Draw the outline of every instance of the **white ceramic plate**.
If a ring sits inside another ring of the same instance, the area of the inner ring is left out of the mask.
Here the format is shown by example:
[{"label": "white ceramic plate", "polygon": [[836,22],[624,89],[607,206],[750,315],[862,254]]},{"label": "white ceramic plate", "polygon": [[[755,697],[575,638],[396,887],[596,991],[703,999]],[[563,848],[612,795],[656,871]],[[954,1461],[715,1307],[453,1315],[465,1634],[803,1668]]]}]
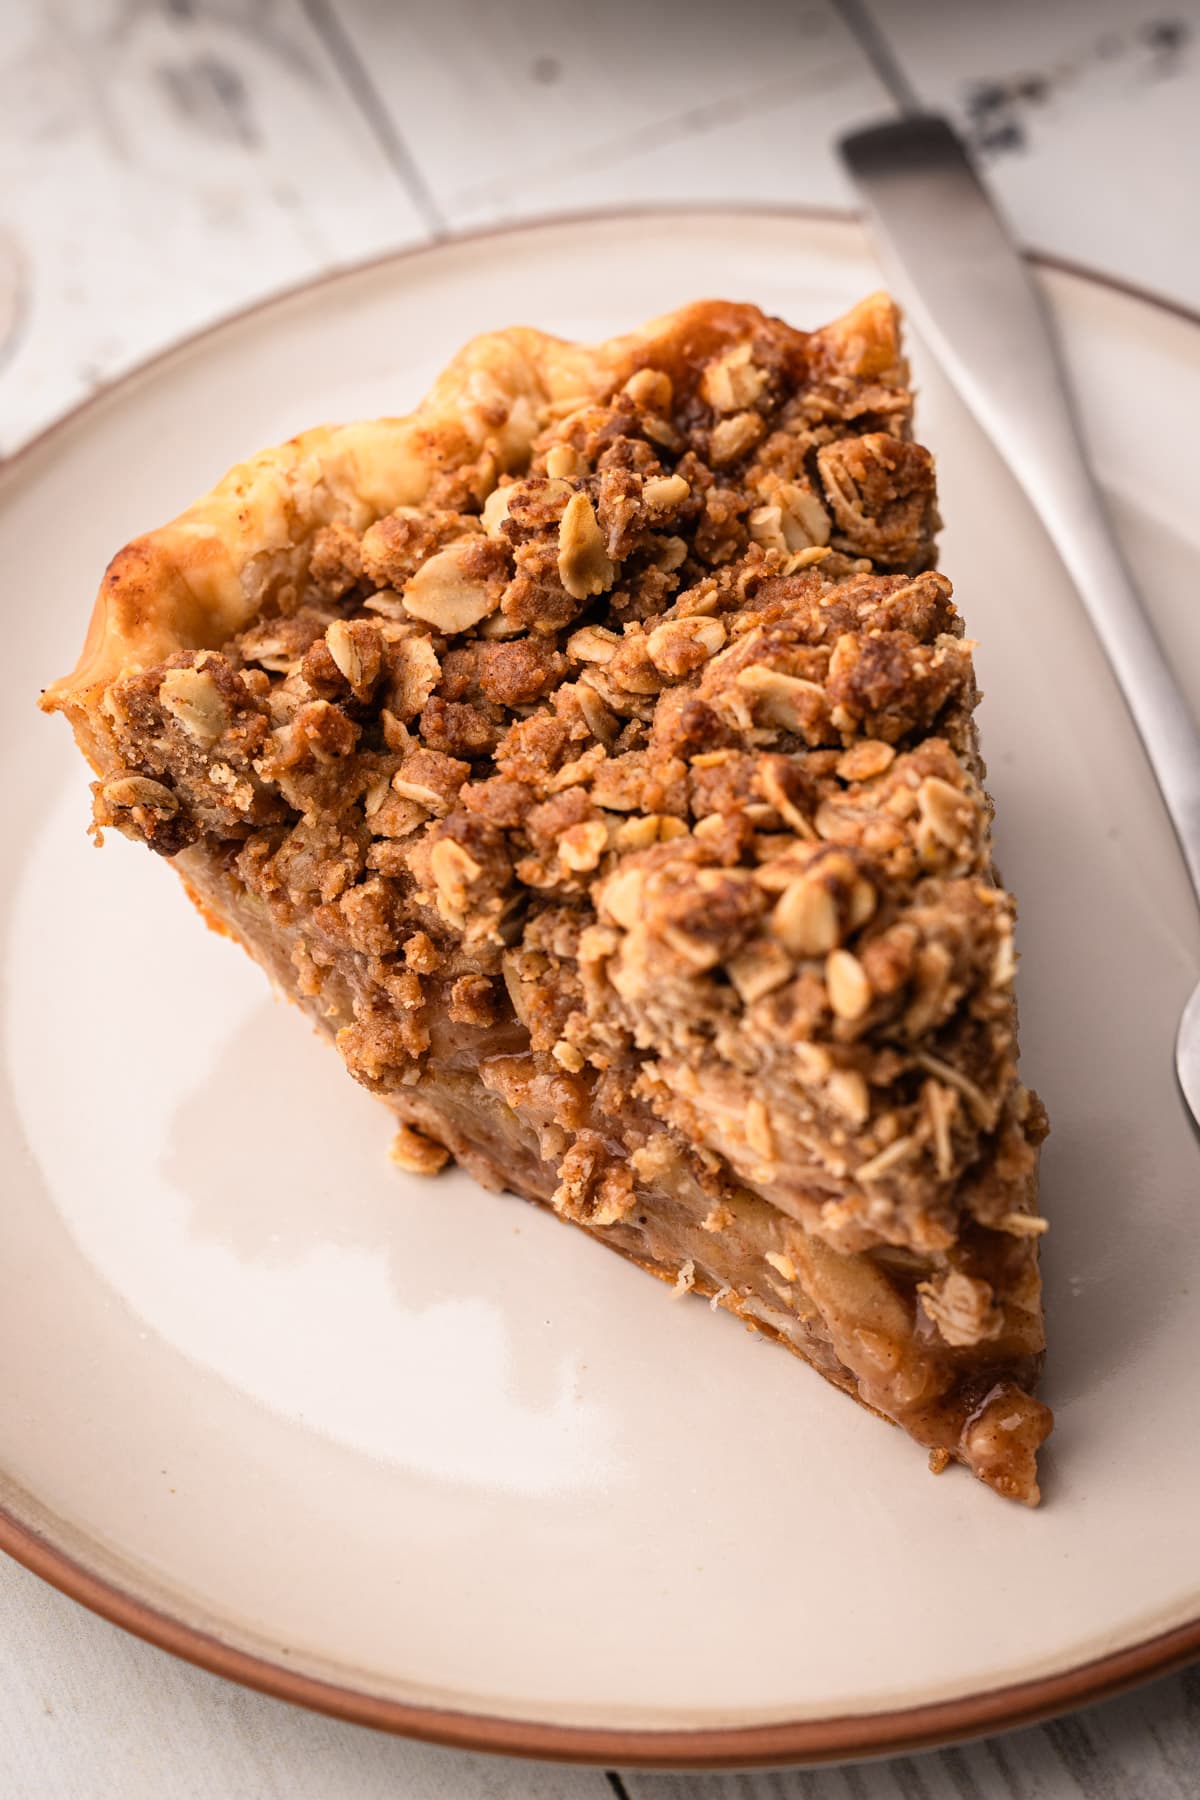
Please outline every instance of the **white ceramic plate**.
[{"label": "white ceramic plate", "polygon": [[[165,520],[242,456],[320,419],[405,410],[458,343],[480,329],[521,319],[573,336],[603,336],[700,294],[751,298],[803,325],[824,322],[880,279],[856,225],[792,215],[677,214],[557,223],[471,239],[358,270],[269,304],[171,353],[89,405],[27,451],[3,479],[0,553],[7,593],[4,680],[4,1087],[0,1097],[0,1542],[83,1599],[181,1653],[295,1699],[448,1741],[626,1761],[796,1758],[896,1747],[1032,1716],[1200,1650],[1200,1245],[1197,1150],[1172,1083],[1170,1042],[1196,962],[1196,922],[1173,842],[1134,736],[1072,592],[1016,487],[918,349],[921,437],[939,452],[948,568],[979,647],[985,737],[1005,878],[1021,897],[1023,1061],[1055,1124],[1045,1158],[1048,1396],[1058,1415],[1039,1513],[1004,1504],[955,1470],[935,1482],[920,1453],[799,1364],[535,1211],[453,1175],[426,1186],[388,1164],[388,1118],[231,946],[203,932],[169,872],[119,839],[98,856],[85,838],[86,775],[62,725],[34,713],[35,689],[73,661],[105,559],[134,532]],[[1133,562],[1182,674],[1200,693],[1194,422],[1200,414],[1200,327],[1075,273],[1043,275],[1066,340],[1096,461]]]}]

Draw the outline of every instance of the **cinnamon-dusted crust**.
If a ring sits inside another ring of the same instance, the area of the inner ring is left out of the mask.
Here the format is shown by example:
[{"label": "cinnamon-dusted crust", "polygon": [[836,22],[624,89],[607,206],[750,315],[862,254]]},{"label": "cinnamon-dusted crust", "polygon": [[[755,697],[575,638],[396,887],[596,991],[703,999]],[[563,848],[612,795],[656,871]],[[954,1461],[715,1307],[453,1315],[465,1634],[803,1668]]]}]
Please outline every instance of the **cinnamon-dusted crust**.
[{"label": "cinnamon-dusted crust", "polygon": [[825,330],[803,335],[749,307],[705,302],[594,348],[515,329],[468,344],[411,418],[316,430],[243,464],[192,510],[120,552],[106,575],[81,663],[42,703],[67,713],[96,772],[96,817],[170,856],[209,918],[235,934],[336,1039],[349,1068],[399,1115],[398,1161],[433,1173],[451,1153],[486,1180],[535,1197],[649,1268],[712,1297],[800,1352],[832,1380],[1011,1497],[1036,1501],[1035,1453],[1051,1418],[1030,1395],[1042,1352],[1035,1157],[1045,1119],[1017,1078],[1011,902],[996,883],[975,730],[973,666],[947,580],[933,571],[933,460],[910,439],[910,400],[892,303],[877,295]]}]

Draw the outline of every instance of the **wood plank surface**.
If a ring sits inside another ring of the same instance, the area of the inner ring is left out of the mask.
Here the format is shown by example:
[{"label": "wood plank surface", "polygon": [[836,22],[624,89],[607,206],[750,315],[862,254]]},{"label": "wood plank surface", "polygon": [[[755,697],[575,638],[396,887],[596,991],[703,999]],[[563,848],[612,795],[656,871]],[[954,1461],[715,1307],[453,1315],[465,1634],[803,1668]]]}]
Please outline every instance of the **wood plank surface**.
[{"label": "wood plank surface", "polygon": [[947,109],[976,149],[1023,241],[1178,298],[1200,311],[1200,6],[1151,0],[1040,0],[957,0],[950,25],[944,0],[861,0],[865,13],[889,44],[901,74],[922,104]]},{"label": "wood plank surface", "polygon": [[297,0],[180,0],[180,4],[125,4],[123,0],[45,0],[41,5],[0,5],[0,245],[0,293],[17,281],[21,298],[0,370],[0,451],[13,446],[97,385],[165,344],[260,296],[327,267],[424,236],[427,227],[403,182],[388,163],[320,35]]},{"label": "wood plank surface", "polygon": [[[555,0],[503,0],[484,8],[468,0],[445,0],[438,7],[381,9],[375,0],[338,0],[346,31],[362,53],[390,71],[420,70],[420,81],[380,80],[380,94],[407,141],[446,222],[456,228],[506,217],[650,200],[757,200],[849,205],[851,195],[832,146],[845,121],[891,109],[887,94],[831,0],[741,0],[737,7],[709,0],[609,1],[605,6],[564,7]],[[470,114],[478,121],[471,132],[460,128]]]}]

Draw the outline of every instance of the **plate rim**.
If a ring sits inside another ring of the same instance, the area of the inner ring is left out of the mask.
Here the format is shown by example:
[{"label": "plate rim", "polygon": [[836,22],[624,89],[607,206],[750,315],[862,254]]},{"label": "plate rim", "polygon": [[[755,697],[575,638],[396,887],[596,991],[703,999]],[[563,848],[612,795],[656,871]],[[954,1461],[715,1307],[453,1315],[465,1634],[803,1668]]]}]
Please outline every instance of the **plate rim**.
[{"label": "plate rim", "polygon": [[[745,1725],[670,1728],[570,1725],[398,1700],[301,1672],[258,1652],[243,1650],[126,1590],[115,1577],[98,1574],[0,1501],[0,1549],[48,1584],[117,1626],[181,1659],[243,1686],[332,1717],[451,1748],[597,1766],[690,1769],[818,1764],[913,1752],[1030,1724],[1106,1698],[1200,1658],[1200,1615],[1131,1645],[1050,1674],[910,1707]],[[336,266],[262,296],[169,343],[96,389],[41,428],[0,461],[0,501],[34,454],[109,398],[230,327],[314,290],[459,246],[538,230],[673,218],[775,219],[862,227],[858,213],[835,207],[774,203],[695,202],[598,208],[529,216],[436,237]],[[1064,257],[1027,249],[1028,261],[1200,327],[1200,309]]]}]

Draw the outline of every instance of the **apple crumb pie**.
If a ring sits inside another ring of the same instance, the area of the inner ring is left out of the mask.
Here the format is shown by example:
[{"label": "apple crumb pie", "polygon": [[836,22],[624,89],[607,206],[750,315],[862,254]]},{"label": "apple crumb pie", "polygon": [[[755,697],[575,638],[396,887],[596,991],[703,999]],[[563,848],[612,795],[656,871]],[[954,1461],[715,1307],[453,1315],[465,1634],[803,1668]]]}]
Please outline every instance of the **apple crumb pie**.
[{"label": "apple crumb pie", "polygon": [[1043,1354],[1035,1170],[1046,1117],[1017,1074],[1012,898],[996,882],[976,728],[972,647],[935,559],[933,458],[911,438],[911,400],[893,303],[877,294],[825,329],[803,334],[747,305],[703,302],[595,347],[516,328],[470,342],[411,417],[313,430],[238,467],[181,518],[123,548],[106,573],[80,665],[42,700],[67,716],[95,773],[95,830],[114,827],[170,859],[207,920],[235,937],[334,1040],[351,1074],[394,1109],[398,1164],[432,1174],[453,1157],[484,1182],[538,1200],[648,1269],[735,1312],[927,1447],[935,1470],[955,1458],[1002,1495],[1037,1503],[1036,1452],[1053,1421],[1032,1393]]}]

